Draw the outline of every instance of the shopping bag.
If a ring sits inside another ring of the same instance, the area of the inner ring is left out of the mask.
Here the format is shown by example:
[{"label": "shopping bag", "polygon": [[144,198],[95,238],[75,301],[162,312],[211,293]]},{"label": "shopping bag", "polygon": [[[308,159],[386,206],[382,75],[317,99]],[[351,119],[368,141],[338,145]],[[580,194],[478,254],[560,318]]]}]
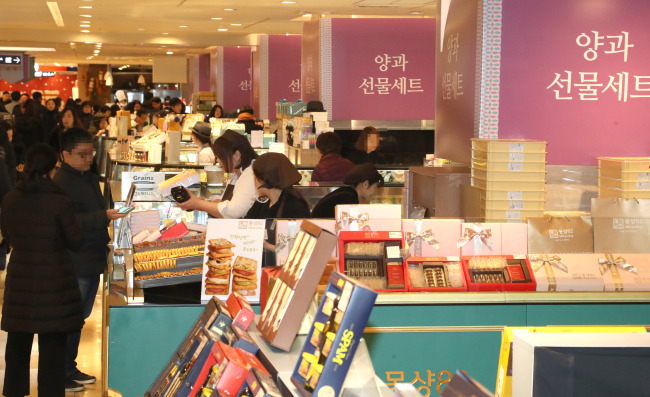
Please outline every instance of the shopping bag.
[{"label": "shopping bag", "polygon": [[650,231],[650,199],[592,198],[592,219],[594,231],[594,249],[596,253],[650,253],[650,245],[649,241]]},{"label": "shopping bag", "polygon": [[570,216],[545,216],[528,218],[528,252],[535,254],[585,253],[594,253],[593,230],[591,217]]}]

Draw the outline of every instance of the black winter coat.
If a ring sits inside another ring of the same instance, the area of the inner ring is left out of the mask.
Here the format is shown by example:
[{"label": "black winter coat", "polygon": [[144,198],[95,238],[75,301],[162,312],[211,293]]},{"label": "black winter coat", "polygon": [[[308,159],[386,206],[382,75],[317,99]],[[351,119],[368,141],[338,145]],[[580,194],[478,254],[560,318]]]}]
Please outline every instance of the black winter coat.
[{"label": "black winter coat", "polygon": [[6,195],[2,203],[2,212],[1,216],[3,236],[13,247],[7,270],[1,325],[2,330],[10,332],[42,333],[79,331],[83,324],[81,298],[79,287],[68,249],[77,249],[83,245],[83,235],[80,227],[76,220],[70,198],[48,178],[42,180],[41,188],[35,192],[27,192],[20,182],[17,188]]},{"label": "black winter coat", "polygon": [[83,231],[84,239],[84,245],[79,251],[70,252],[78,277],[96,276],[102,274],[107,265],[108,244],[110,240],[108,232],[109,221],[105,207],[105,203],[96,174],[90,171],[82,172],[75,169],[66,163],[62,163],[60,169],[54,177],[54,182],[68,194],[72,199],[76,217]]}]

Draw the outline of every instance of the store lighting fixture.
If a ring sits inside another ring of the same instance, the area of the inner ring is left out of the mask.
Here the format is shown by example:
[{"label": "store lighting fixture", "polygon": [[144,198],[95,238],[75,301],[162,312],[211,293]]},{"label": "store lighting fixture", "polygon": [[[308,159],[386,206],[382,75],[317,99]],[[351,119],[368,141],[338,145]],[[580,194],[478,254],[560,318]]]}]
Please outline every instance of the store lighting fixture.
[{"label": "store lighting fixture", "polygon": [[218,31],[220,32],[224,32],[228,31],[228,29],[224,28],[219,28]]},{"label": "store lighting fixture", "polygon": [[58,62],[54,62],[54,65],[60,67],[61,66]]},{"label": "store lighting fixture", "polygon": [[107,86],[112,86],[113,84],[113,77],[111,71],[111,67],[109,64],[107,67],[107,71],[104,76],[105,84]]},{"label": "store lighting fixture", "polygon": [[80,24],[80,27],[90,27],[90,24]]},{"label": "store lighting fixture", "polygon": [[73,42],[68,43],[70,44],[71,48],[76,49],[76,44]]},{"label": "store lighting fixture", "polygon": [[221,20],[224,18],[218,17],[212,17],[211,20]]},{"label": "store lighting fixture", "polygon": [[242,24],[240,23],[233,23],[229,25],[233,26],[242,26]]},{"label": "store lighting fixture", "polygon": [[235,11],[238,9],[230,8],[225,8],[224,11]]},{"label": "store lighting fixture", "polygon": [[142,67],[140,64],[140,74],[137,80],[137,83],[141,85],[147,84],[146,83],[146,81],[142,73]]},{"label": "store lighting fixture", "polygon": [[79,6],[79,8],[84,9],[91,9],[94,7],[90,6]]},{"label": "store lighting fixture", "polygon": [[37,47],[18,47],[0,46],[0,51],[8,51],[29,52],[52,52],[56,51],[55,48]]},{"label": "store lighting fixture", "polygon": [[181,25],[178,27],[183,28],[187,28],[189,27],[185,25]]},{"label": "store lighting fixture", "polygon": [[291,1],[285,0],[280,2],[283,4],[296,4],[296,1]]},{"label": "store lighting fixture", "polygon": [[425,12],[421,11],[411,11],[410,14],[415,15],[421,15]]},{"label": "store lighting fixture", "polygon": [[163,33],[161,34],[163,35],[169,35],[169,33],[165,32]]},{"label": "store lighting fixture", "polygon": [[90,33],[90,30],[81,30],[82,33]]},{"label": "store lighting fixture", "polygon": [[80,17],[88,18],[92,18],[92,15],[85,14],[81,14],[83,15],[80,15]]},{"label": "store lighting fixture", "polygon": [[64,26],[64,22],[60,11],[57,2],[46,2],[47,7],[48,7],[56,25],[59,27],[63,27]]},{"label": "store lighting fixture", "polygon": [[169,55],[173,55],[173,51],[167,51],[166,54]]}]

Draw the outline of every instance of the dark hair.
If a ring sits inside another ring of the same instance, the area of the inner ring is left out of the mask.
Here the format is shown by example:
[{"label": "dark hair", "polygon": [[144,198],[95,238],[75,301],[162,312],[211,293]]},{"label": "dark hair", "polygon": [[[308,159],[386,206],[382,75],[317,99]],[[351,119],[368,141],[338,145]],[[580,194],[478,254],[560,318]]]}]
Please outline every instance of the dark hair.
[{"label": "dark hair", "polygon": [[324,132],[319,135],[316,141],[316,146],[323,156],[332,153],[338,153],[340,154],[342,146],[340,137],[336,133],[332,132]]},{"label": "dark hair", "polygon": [[62,99],[58,96],[54,98],[55,103],[57,111],[60,107],[62,102]]},{"label": "dark hair", "polygon": [[83,101],[81,104],[81,106],[82,108],[86,106],[91,106],[92,109],[92,103],[91,105],[90,101]]},{"label": "dark hair", "polygon": [[73,124],[72,128],[83,128],[83,125],[75,108],[72,108],[66,107],[61,113],[59,120],[59,122],[62,126],[62,120],[65,113],[69,111],[73,116]]},{"label": "dark hair", "polygon": [[32,118],[34,115],[34,104],[33,100],[28,98],[21,106],[22,110],[23,108],[23,116],[26,118]]},{"label": "dark hair", "polygon": [[50,99],[47,99],[45,103],[47,104],[50,100],[51,101],[55,104],[55,111],[56,109],[56,100],[52,98],[48,98]]},{"label": "dark hair", "polygon": [[379,138],[379,133],[376,128],[372,127],[373,126],[368,126],[363,129],[360,135],[355,144],[355,148],[358,150],[366,152],[368,147],[367,145],[368,137],[370,135],[377,135]]},{"label": "dark hair", "polygon": [[100,111],[101,113],[105,113],[107,111],[111,111],[111,107],[106,105],[102,106],[101,105]]},{"label": "dark hair", "polygon": [[378,187],[382,187],[384,183],[384,179],[372,163],[366,163],[358,165],[354,167],[344,176],[343,180],[343,184],[355,187],[363,182],[368,181],[369,185],[378,184]]},{"label": "dark hair", "polygon": [[58,160],[58,156],[55,150],[50,145],[43,143],[36,143],[27,150],[23,173],[21,175],[21,180],[26,190],[32,192],[38,191],[41,187],[42,179],[47,178],[50,171],[55,168]]},{"label": "dark hair", "polygon": [[11,97],[12,101],[18,101],[20,99],[21,95],[19,91],[12,91],[11,93]]},{"label": "dark hair", "polygon": [[34,100],[38,100],[42,99],[42,93],[37,91],[32,93],[32,97]]},{"label": "dark hair", "polygon": [[250,113],[248,114],[254,115],[254,111],[252,107],[248,105],[245,105],[240,109],[239,114],[246,113]]},{"label": "dark hair", "polygon": [[177,105],[182,105],[183,103],[181,99],[177,97],[173,98],[172,98],[169,103],[170,108],[172,108]]},{"label": "dark hair", "polygon": [[220,137],[216,139],[212,145],[212,150],[214,154],[219,160],[224,167],[224,171],[229,173],[234,171],[236,165],[232,163],[232,157],[236,151],[239,151],[241,156],[240,163],[240,168],[244,169],[250,166],[253,160],[257,158],[257,154],[251,146],[250,143],[246,137],[233,130],[226,130]]},{"label": "dark hair", "polygon": [[150,101],[153,97],[154,96],[153,93],[149,92],[145,92],[143,96],[144,96],[144,100],[147,101],[149,100]]},{"label": "dark hair", "polygon": [[[0,132],[5,132],[3,133],[7,134],[9,130],[13,130],[13,126],[9,122],[4,120],[0,120]],[[8,140],[8,137],[7,138]]]},{"label": "dark hair", "polygon": [[10,93],[7,91],[3,91],[3,95],[8,94]]},{"label": "dark hair", "polygon": [[65,103],[65,108],[76,109],[77,107],[77,105],[74,99],[72,98],[68,98]]},{"label": "dark hair", "polygon": [[111,112],[110,117],[116,117],[117,113],[120,109],[119,105],[115,104],[109,107]]},{"label": "dark hair", "polygon": [[82,128],[70,128],[61,135],[60,142],[60,150],[70,152],[74,149],[80,144],[89,143],[93,143],[93,138],[87,131]]},{"label": "dark hair", "polygon": [[221,106],[217,104],[218,105],[214,105],[208,115],[208,119],[214,117],[215,117],[216,111],[216,109],[220,109],[221,111],[221,116],[218,117],[222,117],[224,116],[224,112],[222,107]]},{"label": "dark hair", "polygon": [[136,116],[136,117],[140,117],[144,114],[148,115],[148,112],[144,110],[140,109],[135,112]]},{"label": "dark hair", "polygon": [[162,102],[161,98],[157,97],[153,97],[151,100],[152,103],[162,103]]}]

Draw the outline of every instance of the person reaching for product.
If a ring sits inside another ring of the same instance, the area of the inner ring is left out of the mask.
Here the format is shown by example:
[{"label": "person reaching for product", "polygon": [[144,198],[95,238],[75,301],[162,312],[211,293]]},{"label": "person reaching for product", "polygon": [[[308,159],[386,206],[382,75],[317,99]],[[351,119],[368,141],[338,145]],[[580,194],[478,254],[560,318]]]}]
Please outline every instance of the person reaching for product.
[{"label": "person reaching for product", "polygon": [[66,341],[68,332],[78,332],[83,326],[81,297],[75,270],[68,250],[81,248],[84,241],[82,230],[76,218],[71,198],[52,181],[59,156],[52,147],[42,143],[36,143],[27,151],[24,171],[16,188],[7,194],[2,203],[2,235],[13,247],[6,275],[1,328],[8,333],[5,351],[6,365],[3,394],[7,396],[26,396],[30,394],[30,358],[34,334],[38,334],[39,355],[38,372],[38,396],[65,396],[65,382]]},{"label": "person reaching for product", "polygon": [[215,218],[228,218],[235,219],[244,217],[252,206],[257,196],[252,165],[258,156],[251,146],[247,138],[233,130],[227,130],[211,145],[216,159],[224,171],[229,174],[229,179],[224,192],[220,200],[209,201],[198,198],[188,190],[189,200],[176,204],[185,211],[196,210],[204,211]]},{"label": "person reaching for product", "polygon": [[370,163],[360,165],[355,166],[344,178],[343,183],[348,186],[340,187],[322,198],[314,207],[312,211],[312,218],[318,218],[329,219],[335,217],[335,206],[343,204],[368,204],[378,188],[383,187],[383,179],[376,169],[374,165]]},{"label": "person reaching for product", "polygon": [[[54,182],[69,195],[72,199],[75,214],[83,231],[84,239],[83,247],[79,251],[71,253],[81,295],[84,321],[90,316],[98,289],[100,278],[107,266],[108,245],[110,241],[108,227],[111,220],[119,219],[126,216],[113,209],[106,211],[104,198],[99,183],[97,174],[91,171],[93,159],[93,136],[79,128],[71,128],[63,133],[60,140],[62,162],[61,167],[54,178]],[[96,377],[80,372],[76,363],[81,333],[80,331],[67,334],[66,391],[80,391],[84,389],[83,384],[95,383]]]}]

